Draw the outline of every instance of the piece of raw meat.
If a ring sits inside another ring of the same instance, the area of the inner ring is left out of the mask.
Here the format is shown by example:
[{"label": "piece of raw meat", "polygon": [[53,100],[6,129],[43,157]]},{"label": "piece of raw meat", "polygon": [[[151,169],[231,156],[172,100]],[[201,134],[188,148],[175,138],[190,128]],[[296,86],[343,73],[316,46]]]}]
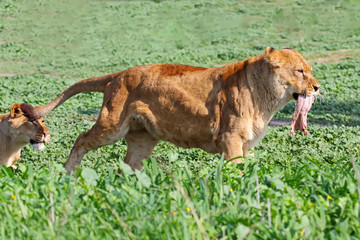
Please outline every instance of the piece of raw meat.
[{"label": "piece of raw meat", "polygon": [[292,120],[291,127],[290,135],[293,136],[295,135],[295,130],[299,130],[303,131],[304,135],[308,135],[307,128],[307,115],[312,106],[312,104],[314,101],[314,96],[311,96],[299,95],[295,106],[295,109]]}]

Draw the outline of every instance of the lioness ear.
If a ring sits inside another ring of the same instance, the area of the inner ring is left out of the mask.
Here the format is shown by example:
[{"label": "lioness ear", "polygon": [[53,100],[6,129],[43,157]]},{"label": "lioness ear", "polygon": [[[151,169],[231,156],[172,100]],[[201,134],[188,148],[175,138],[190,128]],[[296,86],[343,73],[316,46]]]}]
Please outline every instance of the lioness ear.
[{"label": "lioness ear", "polygon": [[21,107],[19,103],[16,103],[12,105],[10,110],[10,114],[11,118],[17,118],[21,116],[22,114],[23,116],[23,113],[21,109]]},{"label": "lioness ear", "polygon": [[269,56],[273,51],[277,51],[273,48],[268,46],[268,48],[267,46],[265,50],[266,56]]},{"label": "lioness ear", "polygon": [[271,66],[276,67],[281,67],[282,65],[282,63],[279,57],[279,51],[271,47],[266,47],[265,54],[265,59]]}]

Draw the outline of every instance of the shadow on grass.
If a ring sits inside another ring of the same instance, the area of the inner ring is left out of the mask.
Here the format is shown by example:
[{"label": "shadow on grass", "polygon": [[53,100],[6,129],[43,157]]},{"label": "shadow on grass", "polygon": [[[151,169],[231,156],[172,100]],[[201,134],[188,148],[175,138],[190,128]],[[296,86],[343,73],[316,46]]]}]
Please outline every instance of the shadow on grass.
[{"label": "shadow on grass", "polygon": [[100,113],[100,109],[96,108],[94,108],[84,109],[82,108],[80,109],[81,108],[77,109],[77,111],[80,115],[81,114],[92,116],[98,116]]}]

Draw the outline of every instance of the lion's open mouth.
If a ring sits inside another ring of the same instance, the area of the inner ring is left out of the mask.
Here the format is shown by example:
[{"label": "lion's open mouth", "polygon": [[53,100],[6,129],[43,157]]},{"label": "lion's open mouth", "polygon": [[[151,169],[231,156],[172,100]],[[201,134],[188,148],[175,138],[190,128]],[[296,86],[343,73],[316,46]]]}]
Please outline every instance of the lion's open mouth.
[{"label": "lion's open mouth", "polygon": [[295,107],[295,109],[292,120],[291,127],[290,135],[293,136],[295,135],[295,130],[298,130],[303,131],[304,135],[308,134],[307,129],[307,114],[311,107],[312,107],[312,103],[314,102],[314,96],[310,96],[302,95],[295,93],[294,92],[293,96],[297,101]]},{"label": "lion's open mouth", "polygon": [[293,97],[295,100],[299,100],[298,99],[299,94],[297,93],[293,93]]},{"label": "lion's open mouth", "polygon": [[44,143],[46,142],[42,141],[39,142],[31,139],[30,142],[30,143],[32,146],[33,147],[37,150],[41,151],[45,149],[45,145]]}]

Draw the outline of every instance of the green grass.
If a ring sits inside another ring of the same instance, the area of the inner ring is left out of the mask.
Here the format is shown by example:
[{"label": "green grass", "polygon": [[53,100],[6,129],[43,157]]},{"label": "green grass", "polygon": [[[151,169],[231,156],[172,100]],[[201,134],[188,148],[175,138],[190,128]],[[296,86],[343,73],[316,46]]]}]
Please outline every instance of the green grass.
[{"label": "green grass", "polygon": [[[86,93],[75,96],[45,118],[53,140],[43,152],[36,151],[29,146],[25,147],[16,171],[0,167],[0,212],[1,218],[0,239],[203,239],[201,225],[209,239],[360,239],[360,205],[354,168],[349,160],[353,158],[359,170],[360,150],[360,59],[357,54],[360,48],[360,5],[358,1],[290,0],[249,1],[215,0],[187,1],[84,1],[48,1],[2,0],[0,4],[0,73],[13,73],[17,76],[0,78],[0,112],[8,112],[14,102],[26,102],[34,106],[44,105],[73,83],[87,77],[99,76],[123,70],[136,65],[152,63],[175,63],[209,67],[218,66],[263,53],[267,45],[277,48],[288,46],[299,51],[312,61],[313,73],[322,85],[321,90],[322,97],[312,108],[308,116],[310,123],[321,123],[327,126],[309,125],[309,135],[289,137],[289,127],[271,127],[263,140],[255,150],[255,158],[245,159],[244,176],[234,164],[223,162],[221,156],[208,154],[198,149],[183,149],[165,142],[159,143],[142,171],[133,174],[122,161],[126,152],[125,140],[89,153],[84,157],[78,176],[66,177],[62,167],[77,136],[91,127],[102,103],[102,94]],[[295,107],[293,101],[274,117],[289,120]],[[345,58],[319,64],[316,58],[321,55],[333,55],[339,52]],[[54,210],[54,224],[49,216],[50,209]],[[117,174],[119,166],[125,174]]]}]

